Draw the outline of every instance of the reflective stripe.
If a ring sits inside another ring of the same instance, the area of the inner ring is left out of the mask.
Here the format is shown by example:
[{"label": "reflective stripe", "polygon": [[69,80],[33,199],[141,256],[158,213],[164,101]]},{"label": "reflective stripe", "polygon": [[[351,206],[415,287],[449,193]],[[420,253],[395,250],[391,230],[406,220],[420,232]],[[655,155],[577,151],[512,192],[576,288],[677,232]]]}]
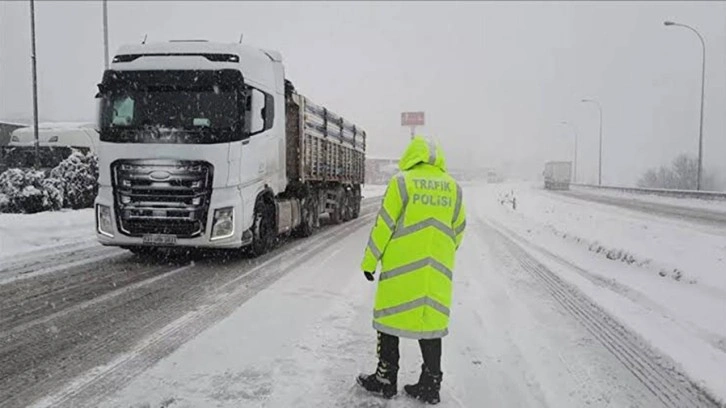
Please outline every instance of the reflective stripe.
[{"label": "reflective stripe", "polygon": [[390,215],[388,213],[384,207],[381,207],[381,208],[378,214],[383,220],[386,225],[388,226],[389,230],[394,231],[396,225],[394,221]]},{"label": "reflective stripe", "polygon": [[437,148],[435,142],[432,140],[428,140],[428,144],[429,154],[428,162],[431,166],[436,164],[437,154]]},{"label": "reflective stripe", "polygon": [[392,239],[400,238],[417,232],[428,227],[432,227],[439,230],[450,237],[454,241],[456,238],[454,231],[448,226],[442,222],[434,218],[430,218],[417,223],[410,226],[404,227],[402,226],[402,222],[399,222],[399,225],[396,230],[392,237]]},{"label": "reflective stripe", "polygon": [[403,174],[399,174],[397,177],[397,183],[399,191],[400,196],[402,201],[402,206],[404,207],[407,205],[408,201],[408,193],[406,187],[406,183],[405,178]]},{"label": "reflective stripe", "polygon": [[374,310],[374,318],[380,318],[397,314],[412,310],[424,306],[428,306],[433,308],[448,317],[450,313],[449,308],[443,305],[437,301],[429,297],[425,296],[417,299],[394,306],[378,310]]},{"label": "reflective stripe", "polygon": [[433,339],[445,337],[448,333],[448,329],[429,331],[421,331],[419,332],[399,329],[388,326],[375,321],[373,323],[373,327],[376,331],[385,333],[394,336],[420,340],[421,339]]},{"label": "reflective stripe", "polygon": [[449,280],[453,280],[453,274],[450,269],[435,259],[429,257],[395,268],[386,271],[382,271],[380,275],[379,281],[383,281],[389,279],[408,273],[416,271],[427,266],[431,267],[435,270],[445,275]]},{"label": "reflective stripe", "polygon": [[457,236],[464,232],[466,225],[466,220],[464,220],[460,226],[456,228],[455,232]]},{"label": "reflective stripe", "polygon": [[373,240],[373,239],[372,235],[369,239],[368,244],[368,248],[371,252],[377,261],[381,258],[381,252],[378,248]]},{"label": "reflective stripe", "polygon": [[457,184],[457,194],[456,198],[455,209],[453,215],[452,224],[456,224],[455,223],[459,216],[461,210],[462,204],[462,191],[461,187]]}]

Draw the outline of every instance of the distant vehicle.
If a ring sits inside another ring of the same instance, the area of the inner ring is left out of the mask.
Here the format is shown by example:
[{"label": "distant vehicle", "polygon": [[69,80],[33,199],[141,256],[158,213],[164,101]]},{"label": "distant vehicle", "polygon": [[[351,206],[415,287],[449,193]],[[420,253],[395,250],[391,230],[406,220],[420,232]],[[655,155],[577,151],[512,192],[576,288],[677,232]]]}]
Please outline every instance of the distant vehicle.
[{"label": "distant vehicle", "polygon": [[359,217],[361,203],[361,186],[364,181],[366,133],[358,126],[298,93],[284,75],[285,70],[280,53],[243,44],[226,44],[201,41],[174,41],[167,43],[127,45],[121,48],[99,86],[101,148],[99,152],[99,191],[96,202],[97,237],[101,244],[125,248],[141,254],[154,247],[248,248],[256,256],[271,249],[279,236],[294,232],[301,236],[311,235],[318,226],[318,217],[325,212],[335,224]]},{"label": "distant vehicle", "polygon": [[385,184],[399,171],[398,164],[399,158],[388,158],[366,157],[365,168],[366,166],[366,180],[368,184]]},{"label": "distant vehicle", "polygon": [[28,125],[17,123],[4,121],[0,121],[0,173],[4,172],[9,166],[6,157],[11,148],[8,146],[11,138],[11,133],[20,128],[26,127]]},{"label": "distant vehicle", "polygon": [[[83,152],[96,152],[99,145],[99,134],[94,123],[40,123],[38,126],[40,158],[40,165],[45,168],[54,167],[69,155],[73,149]],[[33,125],[17,129],[11,133],[10,143],[6,149],[6,162],[9,167],[32,167],[35,159],[35,137]]]},{"label": "distant vehicle", "polygon": [[11,137],[11,133],[20,128],[26,127],[26,124],[22,124],[10,122],[2,121],[0,119],[0,147],[8,145],[10,141]]},{"label": "distant vehicle", "polygon": [[487,183],[492,184],[499,183],[503,181],[503,179],[496,170],[492,169],[489,169],[486,174],[486,177]]},{"label": "distant vehicle", "polygon": [[557,162],[553,161],[545,163],[544,176],[544,183],[545,189],[552,190],[569,190],[572,173],[572,163],[568,161],[563,161]]}]

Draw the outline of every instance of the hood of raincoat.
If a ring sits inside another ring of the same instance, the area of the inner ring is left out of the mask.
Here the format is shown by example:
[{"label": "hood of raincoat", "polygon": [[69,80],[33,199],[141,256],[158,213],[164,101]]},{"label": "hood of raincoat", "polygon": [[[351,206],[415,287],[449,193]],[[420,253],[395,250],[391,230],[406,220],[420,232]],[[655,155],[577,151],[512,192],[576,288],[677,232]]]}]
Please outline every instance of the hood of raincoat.
[{"label": "hood of raincoat", "polygon": [[399,167],[401,171],[409,170],[415,166],[422,163],[432,165],[446,172],[446,165],[444,156],[442,151],[434,141],[425,138],[421,136],[415,136],[411,141],[409,145],[399,161]]}]

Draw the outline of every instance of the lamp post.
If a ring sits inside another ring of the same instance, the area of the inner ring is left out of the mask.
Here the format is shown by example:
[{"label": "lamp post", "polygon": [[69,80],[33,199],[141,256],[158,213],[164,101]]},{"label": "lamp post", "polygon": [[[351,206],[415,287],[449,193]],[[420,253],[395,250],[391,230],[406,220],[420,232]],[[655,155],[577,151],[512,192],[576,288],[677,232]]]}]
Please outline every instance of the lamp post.
[{"label": "lamp post", "polygon": [[30,0],[31,35],[31,54],[32,76],[33,106],[34,141],[34,152],[35,156],[34,161],[34,166],[37,171],[40,167],[39,136],[38,121],[38,108],[37,85],[37,68],[36,47],[35,24],[35,13],[34,0]]},{"label": "lamp post", "polygon": [[598,108],[599,114],[599,149],[598,172],[598,186],[602,185],[602,154],[603,146],[602,131],[603,123],[602,108],[600,104],[597,100],[593,99],[582,99],[581,102],[586,103],[591,103],[595,104]]},{"label": "lamp post", "polygon": [[108,35],[108,25],[107,4],[107,0],[102,0],[103,12],[103,29],[104,51],[104,69],[107,70],[109,69],[109,58]]},{"label": "lamp post", "polygon": [[578,142],[578,136],[577,131],[574,125],[566,121],[561,121],[560,124],[571,127],[574,137],[574,141],[573,164],[573,182],[577,182],[577,164]]},{"label": "lamp post", "polygon": [[665,21],[664,24],[666,26],[681,27],[689,30],[696,34],[700,41],[702,46],[702,59],[701,82],[700,116],[699,123],[698,157],[697,184],[697,190],[701,190],[702,168],[703,126],[704,104],[705,82],[706,47],[705,46],[705,42],[703,36],[694,28],[688,25],[671,21]]}]

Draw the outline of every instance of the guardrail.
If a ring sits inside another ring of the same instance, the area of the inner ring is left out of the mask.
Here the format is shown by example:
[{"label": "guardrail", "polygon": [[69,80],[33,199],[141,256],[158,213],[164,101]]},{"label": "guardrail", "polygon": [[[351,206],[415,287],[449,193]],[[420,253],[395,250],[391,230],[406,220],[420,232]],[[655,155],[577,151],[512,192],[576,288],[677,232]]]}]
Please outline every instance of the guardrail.
[{"label": "guardrail", "polygon": [[602,186],[586,184],[571,183],[571,186],[585,188],[604,190],[617,191],[639,194],[646,194],[670,197],[687,198],[694,198],[708,200],[726,200],[726,192],[703,191],[687,190],[665,189],[640,188],[628,187],[606,186]]}]

